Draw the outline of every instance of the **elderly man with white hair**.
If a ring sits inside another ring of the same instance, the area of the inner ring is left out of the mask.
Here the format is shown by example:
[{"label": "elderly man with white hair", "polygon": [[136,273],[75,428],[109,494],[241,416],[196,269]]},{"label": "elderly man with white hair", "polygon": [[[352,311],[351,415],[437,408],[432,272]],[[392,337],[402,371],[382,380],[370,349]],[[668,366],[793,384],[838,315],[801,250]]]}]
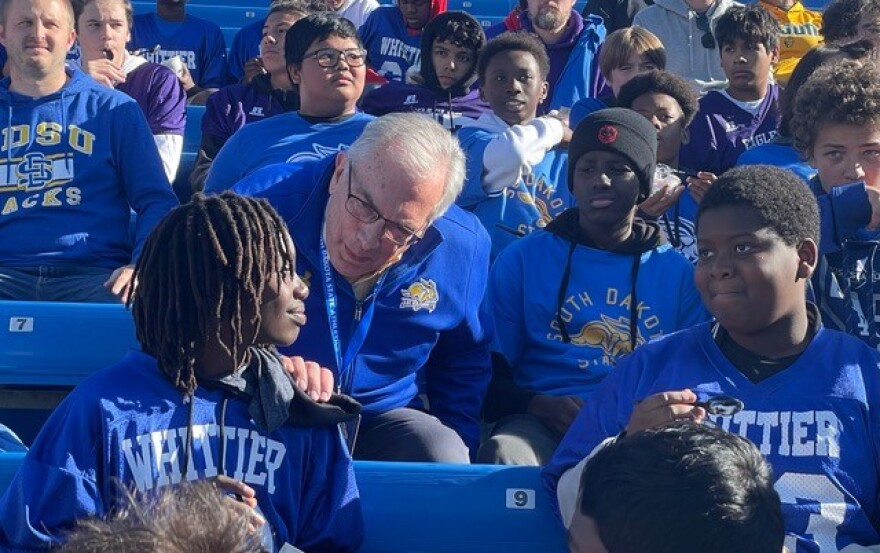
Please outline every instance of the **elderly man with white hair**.
[{"label": "elderly man with white hair", "polygon": [[480,308],[486,287],[490,240],[477,218],[453,205],[464,179],[464,155],[454,138],[439,124],[418,114],[389,114],[370,123],[348,150],[323,160],[266,166],[232,188],[239,193],[267,198],[288,224],[297,249],[297,271],[310,286],[306,309],[310,319],[303,329],[301,338],[288,352],[332,369],[339,388],[363,404],[365,413],[359,429],[348,428],[347,437],[356,459],[466,463],[476,451],[479,438],[479,413],[490,376],[491,322]]}]

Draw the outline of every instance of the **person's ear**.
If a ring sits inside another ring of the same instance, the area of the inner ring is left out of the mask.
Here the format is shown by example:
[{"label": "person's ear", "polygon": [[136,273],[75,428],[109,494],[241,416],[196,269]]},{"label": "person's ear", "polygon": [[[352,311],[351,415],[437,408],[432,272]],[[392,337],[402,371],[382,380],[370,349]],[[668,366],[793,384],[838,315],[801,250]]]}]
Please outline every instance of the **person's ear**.
[{"label": "person's ear", "polygon": [[336,154],[334,171],[329,184],[329,191],[330,195],[334,194],[342,179],[342,175],[349,161],[345,153],[341,151]]},{"label": "person's ear", "polygon": [[287,64],[287,70],[289,78],[294,85],[301,85],[302,76],[301,67],[293,63]]},{"label": "person's ear", "polygon": [[816,267],[818,260],[818,247],[815,241],[811,239],[806,239],[799,244],[797,249],[798,259],[798,266],[796,274],[796,279],[809,279],[812,275]]},{"label": "person's ear", "polygon": [[549,83],[548,81],[544,81],[542,85],[540,96],[540,100],[542,101],[546,100],[549,92]]},{"label": "person's ear", "polygon": [[775,66],[776,65],[778,64],[779,60],[779,47],[778,45],[772,49],[770,53],[771,59],[771,64]]}]

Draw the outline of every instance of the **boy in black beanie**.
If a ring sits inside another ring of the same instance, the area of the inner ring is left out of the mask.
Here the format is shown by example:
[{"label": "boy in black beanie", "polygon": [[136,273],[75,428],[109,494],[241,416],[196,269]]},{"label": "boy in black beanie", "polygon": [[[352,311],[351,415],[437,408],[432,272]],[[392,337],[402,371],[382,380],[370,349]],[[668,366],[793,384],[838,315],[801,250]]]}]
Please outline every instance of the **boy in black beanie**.
[{"label": "boy in black beanie", "polygon": [[650,194],[656,160],[656,130],[643,116],[626,109],[614,108],[595,111],[581,121],[574,133],[569,148],[569,186],[578,206],[565,211],[545,228],[520,239],[500,253],[491,270],[488,301],[496,326],[493,378],[484,407],[484,420],[497,423],[478,453],[479,461],[509,464],[544,464],[590,394],[621,358],[646,341],[696,324],[707,318],[693,283],[693,267],[667,243],[657,224],[636,217],[636,206]]}]

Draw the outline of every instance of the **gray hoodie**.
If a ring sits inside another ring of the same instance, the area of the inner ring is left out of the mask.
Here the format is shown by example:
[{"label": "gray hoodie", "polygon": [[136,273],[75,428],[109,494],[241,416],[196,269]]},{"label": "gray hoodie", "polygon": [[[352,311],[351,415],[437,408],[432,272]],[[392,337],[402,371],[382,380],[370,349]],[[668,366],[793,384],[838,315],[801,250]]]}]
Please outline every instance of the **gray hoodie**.
[{"label": "gray hoodie", "polygon": [[[720,51],[718,47],[711,49],[704,48],[701,43],[702,32],[696,26],[696,13],[688,7],[684,0],[656,0],[654,5],[643,9],[634,16],[633,25],[642,27],[654,33],[661,41],[666,49],[667,61],[666,69],[689,80],[701,94],[711,89],[725,88],[726,78],[720,63]],[[718,19],[731,7],[742,5],[732,0],[716,0],[707,12],[713,32]]]}]

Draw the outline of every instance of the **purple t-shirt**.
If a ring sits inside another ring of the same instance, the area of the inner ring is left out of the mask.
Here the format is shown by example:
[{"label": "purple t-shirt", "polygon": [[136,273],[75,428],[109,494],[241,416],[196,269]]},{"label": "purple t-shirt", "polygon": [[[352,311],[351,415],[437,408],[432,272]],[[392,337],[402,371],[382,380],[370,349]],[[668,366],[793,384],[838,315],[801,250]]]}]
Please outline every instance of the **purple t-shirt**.
[{"label": "purple t-shirt", "polygon": [[139,66],[127,74],[125,82],[117,85],[116,89],[133,98],[141,109],[145,116],[152,134],[172,134],[183,135],[185,126],[186,95],[178,79],[171,70],[161,65],[147,62]]},{"label": "purple t-shirt", "polygon": [[281,91],[271,90],[267,75],[259,75],[247,84],[230,85],[222,88],[210,96],[206,104],[206,112],[202,119],[201,127],[203,134],[209,134],[220,140],[220,146],[239,129],[248,123],[259,121],[277,114],[297,110],[299,102],[296,93],[290,91],[285,97]]},{"label": "purple t-shirt", "polygon": [[390,80],[389,83],[370,92],[363,98],[361,108],[364,112],[378,117],[392,112],[415,112],[428,114],[447,128],[458,129],[461,125],[460,118],[478,119],[481,114],[492,111],[489,105],[479,98],[479,89],[473,89],[460,96],[451,96],[444,93],[437,93],[424,86],[408,84]]}]

